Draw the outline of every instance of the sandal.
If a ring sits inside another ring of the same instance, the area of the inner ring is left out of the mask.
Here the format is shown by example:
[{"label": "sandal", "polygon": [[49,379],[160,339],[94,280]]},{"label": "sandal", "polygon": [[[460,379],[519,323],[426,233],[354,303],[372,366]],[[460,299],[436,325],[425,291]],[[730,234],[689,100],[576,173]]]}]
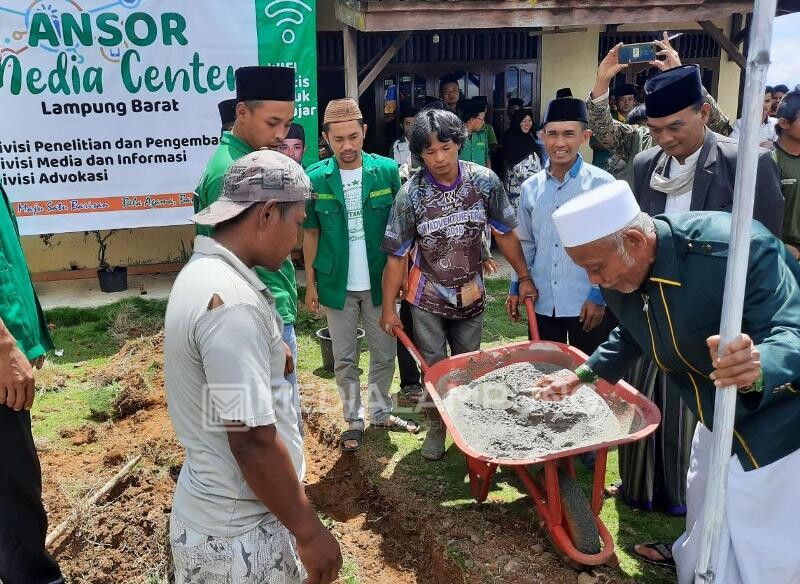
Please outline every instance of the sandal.
[{"label": "sandal", "polygon": [[622,481],[618,481],[607,486],[604,490],[606,497],[611,498],[618,498],[622,496],[623,492],[622,485]]},{"label": "sandal", "polygon": [[421,399],[423,395],[423,390],[420,384],[412,384],[401,388],[399,393],[402,398],[408,403],[412,405],[418,404]]},{"label": "sandal", "polygon": [[[340,441],[341,451],[349,453],[354,452],[360,449],[363,444],[363,437],[364,431],[361,429],[349,429],[341,434]],[[353,447],[346,447],[345,443],[350,441],[357,442],[357,446]]]},{"label": "sandal", "polygon": [[403,420],[403,419],[393,415],[392,415],[382,422],[370,424],[373,428],[385,429],[389,431],[395,431],[406,432],[412,434],[418,434],[421,429],[421,425],[416,422]]},{"label": "sandal", "polygon": [[[668,542],[662,542],[657,542],[635,545],[628,548],[628,552],[634,557],[638,559],[654,565],[670,568],[676,568],[671,549],[672,544]],[[636,550],[637,547],[654,551],[663,557],[660,561],[649,557]]]}]

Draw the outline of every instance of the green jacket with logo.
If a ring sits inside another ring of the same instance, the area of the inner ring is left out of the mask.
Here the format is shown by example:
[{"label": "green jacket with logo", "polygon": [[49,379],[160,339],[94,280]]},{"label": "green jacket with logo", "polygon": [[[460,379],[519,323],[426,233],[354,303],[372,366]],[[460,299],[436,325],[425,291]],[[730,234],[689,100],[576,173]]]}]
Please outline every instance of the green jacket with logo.
[{"label": "green jacket with logo", "polygon": [[473,162],[485,167],[489,167],[489,140],[486,129],[482,129],[478,131],[470,133],[461,148],[459,155],[459,159],[465,161]]},{"label": "green jacket with logo", "polygon": [[[707,428],[713,431],[714,405],[717,390],[708,376],[713,370],[706,339],[719,333],[732,216],[725,212],[691,212],[656,217],[657,249],[655,261],[647,278],[638,291],[626,294],[603,288],[607,306],[619,320],[619,325],[586,363],[592,371],[609,382],[616,383],[636,358],[644,352],[667,376],[668,391],[678,391],[687,405]],[[800,448],[800,321],[800,265],[788,255],[783,244],[758,222],[753,222],[742,331],[753,339],[760,354],[764,390],[738,394],[734,427],[733,451],[746,471],[770,464]]]},{"label": "green jacket with logo", "polygon": [[[221,142],[208,164],[196,190],[195,211],[200,211],[215,202],[222,194],[225,174],[235,161],[254,151],[248,144],[230,132],[224,132]],[[298,301],[295,269],[290,257],[285,260],[277,271],[270,271],[258,266],[255,270],[260,280],[268,287],[276,302],[276,308],[284,324],[294,324],[297,318],[297,307]],[[206,226],[196,225],[197,235],[213,236],[213,228]]]},{"label": "green jacket with logo", "polygon": [[[349,264],[349,241],[348,220],[341,176],[336,159],[332,157],[314,164],[307,170],[316,198],[307,202],[304,229],[319,229],[319,245],[313,264],[320,304],[335,309],[342,309],[345,301]],[[386,254],[380,250],[394,198],[401,186],[398,165],[394,160],[381,156],[362,152],[363,169],[362,190],[363,222],[373,306],[379,306],[382,301],[382,276],[386,261]]]},{"label": "green jacket with logo", "polygon": [[0,318],[15,340],[20,350],[32,361],[45,354],[53,345],[43,313],[32,284],[30,274],[20,242],[18,229],[14,213],[10,201],[0,186]]}]

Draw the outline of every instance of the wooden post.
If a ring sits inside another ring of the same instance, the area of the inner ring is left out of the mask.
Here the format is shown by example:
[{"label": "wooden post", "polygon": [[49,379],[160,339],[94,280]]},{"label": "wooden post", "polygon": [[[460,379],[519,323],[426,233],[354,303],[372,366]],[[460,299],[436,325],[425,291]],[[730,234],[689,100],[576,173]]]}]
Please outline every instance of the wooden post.
[{"label": "wooden post", "polygon": [[738,66],[743,70],[747,67],[745,58],[734,43],[717,27],[710,20],[701,20],[698,23],[721,47]]},{"label": "wooden post", "polygon": [[357,33],[357,31],[349,26],[345,26],[343,32],[344,52],[345,97],[352,98],[358,100],[359,96],[358,83]]},{"label": "wooden post", "polygon": [[359,96],[363,94],[370,85],[402,47],[411,35],[411,32],[402,32],[394,39],[392,43],[367,74],[358,86],[358,92]]}]

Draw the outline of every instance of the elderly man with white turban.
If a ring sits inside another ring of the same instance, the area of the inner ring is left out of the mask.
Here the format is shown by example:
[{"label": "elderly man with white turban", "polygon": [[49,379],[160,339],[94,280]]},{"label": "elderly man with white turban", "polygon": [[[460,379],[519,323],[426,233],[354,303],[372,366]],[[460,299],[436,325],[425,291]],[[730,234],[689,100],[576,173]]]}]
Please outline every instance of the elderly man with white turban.
[{"label": "elderly man with white turban", "polygon": [[693,582],[701,533],[705,491],[712,443],[715,391],[735,385],[738,393],[728,480],[725,521],[718,551],[716,581],[731,584],[787,583],[800,581],[800,558],[795,548],[800,535],[800,499],[795,494],[800,475],[800,314],[800,265],[789,256],[783,244],[759,223],[753,222],[742,328],[743,333],[728,345],[724,354],[718,352],[723,293],[731,227],[731,214],[720,212],[694,212],[650,217],[642,213],[626,182],[616,181],[569,201],[552,215],[570,259],[586,270],[591,281],[601,287],[608,307],[620,321],[606,342],[572,375],[544,382],[539,395],[544,399],[563,399],[580,385],[602,378],[615,384],[633,360],[643,353],[655,361],[668,378],[668,391],[678,392],[698,417],[687,484],[688,508],[686,530],[672,548],[680,584]]}]

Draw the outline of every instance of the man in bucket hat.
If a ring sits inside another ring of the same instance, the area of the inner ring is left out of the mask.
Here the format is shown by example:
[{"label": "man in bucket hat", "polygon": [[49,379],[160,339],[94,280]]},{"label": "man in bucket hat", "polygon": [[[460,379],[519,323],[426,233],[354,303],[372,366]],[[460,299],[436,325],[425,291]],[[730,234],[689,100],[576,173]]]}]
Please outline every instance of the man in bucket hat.
[{"label": "man in bucket hat", "polygon": [[343,561],[336,541],[320,521],[301,487],[304,471],[303,441],[297,422],[298,412],[286,376],[294,369],[281,336],[282,326],[272,294],[255,272],[254,266],[277,271],[293,247],[305,216],[305,202],[310,196],[310,184],[300,165],[278,152],[261,150],[243,156],[226,172],[221,197],[193,217],[196,224],[214,228],[213,237],[197,235],[193,256],[176,279],[168,305],[165,326],[165,381],[170,415],[176,435],[187,452],[176,488],[169,527],[176,581],[227,581],[239,583],[297,584],[301,582],[328,583],[335,581]]}]

